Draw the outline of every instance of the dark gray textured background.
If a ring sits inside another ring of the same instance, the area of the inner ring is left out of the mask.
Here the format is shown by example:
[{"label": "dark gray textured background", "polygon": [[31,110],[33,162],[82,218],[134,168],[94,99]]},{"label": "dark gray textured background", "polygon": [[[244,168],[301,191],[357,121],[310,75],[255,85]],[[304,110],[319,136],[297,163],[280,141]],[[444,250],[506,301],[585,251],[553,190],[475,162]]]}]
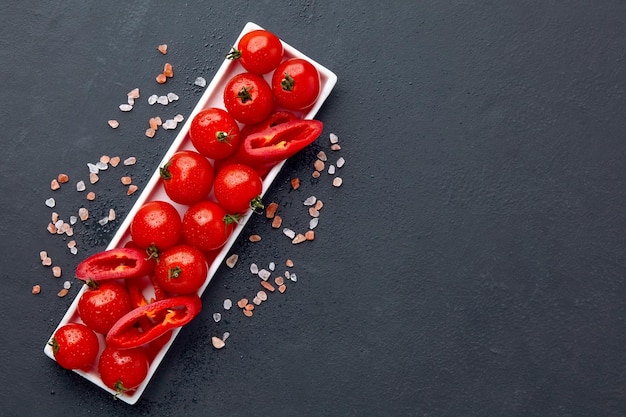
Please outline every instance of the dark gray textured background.
[{"label": "dark gray textured background", "polygon": [[[626,415],[625,298],[626,144],[626,4],[621,1],[435,1],[349,2],[295,1],[166,2],[26,1],[5,8],[0,19],[0,74],[2,81],[0,145],[3,315],[0,336],[0,414],[4,416],[175,416],[179,415],[238,416],[620,416]],[[326,124],[323,139],[289,162],[266,197],[281,202],[284,216],[302,227],[308,219],[299,202],[311,193],[326,201],[314,243],[294,247],[259,218],[250,222],[242,236],[258,232],[265,239],[254,245],[241,238],[232,250],[242,256],[236,270],[221,269],[205,294],[203,315],[182,331],[137,406],[113,401],[108,394],[42,355],[43,346],[77,292],[61,300],[55,295],[80,257],[104,248],[121,220],[101,228],[94,222],[113,206],[122,218],[137,197],[126,197],[117,178],[128,172],[140,186],[147,181],[177,132],[160,130],[152,141],[142,134],[156,110],[143,101],[149,94],[174,91],[181,97],[161,115],[189,114],[203,91],[191,85],[199,74],[210,80],[247,20],[265,27],[338,74],[338,84],[317,117]],[[66,186],[53,195],[48,182],[60,172],[87,179],[87,162],[96,162],[101,154],[138,157],[138,165],[102,175],[90,222],[77,230],[80,255],[70,256],[62,239],[45,231],[51,211],[43,200],[56,196],[58,212],[66,217],[83,203],[83,196]],[[250,319],[230,311],[218,325],[210,318],[225,298],[254,294],[257,288],[246,269],[250,262],[281,262],[293,257],[299,280],[281,297],[273,297]],[[329,132],[339,135],[346,164],[340,172],[345,184],[336,190],[325,175],[317,183],[308,180],[316,151],[326,149]],[[66,275],[58,281],[39,263],[39,250],[47,250]],[[134,86],[142,89],[140,104],[128,115],[116,110]],[[162,87],[152,81],[166,60],[174,65],[175,77]],[[209,338],[228,330],[232,335],[223,351],[213,350]],[[291,176],[301,176],[304,186],[297,193],[288,189]],[[115,132],[105,124],[110,117],[123,122]],[[171,50],[165,58],[154,48],[166,42]],[[33,284],[42,284],[42,294],[30,295]]]}]

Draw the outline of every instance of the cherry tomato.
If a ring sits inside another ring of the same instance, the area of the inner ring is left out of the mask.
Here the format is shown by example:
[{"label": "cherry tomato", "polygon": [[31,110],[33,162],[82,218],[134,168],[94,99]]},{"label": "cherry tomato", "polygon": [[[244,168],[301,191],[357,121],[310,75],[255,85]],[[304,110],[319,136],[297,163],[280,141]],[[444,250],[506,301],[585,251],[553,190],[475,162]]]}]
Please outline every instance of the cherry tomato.
[{"label": "cherry tomato", "polygon": [[49,344],[52,348],[55,359],[59,365],[66,369],[86,369],[94,362],[99,351],[99,341],[95,332],[82,323],[69,323],[59,328],[55,333]]},{"label": "cherry tomato", "polygon": [[264,78],[259,75],[245,72],[238,74],[231,78],[227,83],[223,94],[224,104],[227,110],[237,121],[247,124],[254,124],[262,121],[270,114],[273,108],[273,97],[271,88]]},{"label": "cherry tomato", "polygon": [[80,298],[77,306],[78,312],[83,322],[90,328],[97,333],[106,334],[117,320],[130,311],[132,307],[130,296],[125,286],[112,282],[97,283],[92,281],[88,285],[91,287],[83,293]]},{"label": "cherry tomato", "polygon": [[183,235],[187,243],[202,251],[210,251],[222,247],[228,239],[236,226],[239,216],[232,215],[226,212],[218,203],[208,200],[196,204],[189,207],[183,217]]},{"label": "cherry tomato", "polygon": [[189,150],[183,150],[175,153],[165,165],[160,168],[160,174],[164,187],[166,193],[174,202],[185,205],[190,205],[205,199],[209,194],[212,188],[214,179],[213,168],[211,164],[204,156],[197,152]]},{"label": "cherry tomato", "polygon": [[260,30],[254,30],[244,35],[240,40],[236,49],[234,49],[226,56],[231,59],[238,59],[242,66],[249,72],[261,75],[269,72],[275,69],[279,64],[283,57],[283,46],[279,38],[274,34],[266,30],[258,29]]},{"label": "cherry tomato", "polygon": [[169,293],[178,295],[191,294],[197,292],[203,285],[207,277],[208,269],[206,260],[203,253],[197,249],[191,246],[182,244],[173,247],[160,254],[158,264],[155,270],[155,279],[162,288]]},{"label": "cherry tomato", "polygon": [[214,194],[219,204],[229,213],[242,213],[250,209],[256,210],[264,208],[261,198],[263,184],[260,175],[252,168],[243,164],[231,164],[223,167],[216,176],[214,186]]},{"label": "cherry tomato", "polygon": [[137,212],[131,222],[130,229],[131,236],[133,240],[140,248],[145,249],[155,248],[159,251],[162,251],[177,244],[182,235],[182,224],[180,215],[173,205],[164,201],[155,200],[144,204]]},{"label": "cherry tomato", "polygon": [[273,93],[279,105],[289,110],[302,110],[308,108],[317,100],[320,90],[320,78],[319,73],[313,64],[304,59],[298,58],[293,58],[285,61],[280,64],[273,74],[271,84]]},{"label": "cherry tomato", "polygon": [[143,350],[139,348],[120,350],[109,347],[105,347],[98,361],[98,370],[103,383],[108,387],[115,390],[119,394],[134,389],[144,381],[147,376],[149,369],[149,361],[147,355]]},{"label": "cherry tomato", "polygon": [[237,147],[240,141],[240,130],[236,121],[229,113],[222,109],[213,107],[201,111],[193,118],[189,132],[191,142],[198,152],[204,156],[216,160],[223,159],[231,155]]}]

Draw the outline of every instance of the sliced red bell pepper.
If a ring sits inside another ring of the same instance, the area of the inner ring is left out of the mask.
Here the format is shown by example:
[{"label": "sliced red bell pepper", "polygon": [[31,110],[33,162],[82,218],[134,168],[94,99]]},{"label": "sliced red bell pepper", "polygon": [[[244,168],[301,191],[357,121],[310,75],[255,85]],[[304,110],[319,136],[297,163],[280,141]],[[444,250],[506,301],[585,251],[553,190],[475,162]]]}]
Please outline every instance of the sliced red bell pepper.
[{"label": "sliced red bell pepper", "polygon": [[[187,295],[168,298],[145,305],[134,309],[122,317],[115,323],[107,334],[106,339],[107,346],[119,349],[129,349],[139,347],[157,339],[169,331],[182,326],[188,323],[200,313],[202,305],[201,300],[198,295]],[[145,317],[149,318],[158,317],[158,321],[149,328],[143,329],[138,325]]]},{"label": "sliced red bell pepper", "polygon": [[295,154],[313,142],[321,135],[323,128],[323,122],[316,120],[302,120],[298,119],[278,124],[251,134],[244,138],[233,155],[225,160],[221,166],[231,163],[242,163],[252,167],[263,177],[267,174],[272,167]]},{"label": "sliced red bell pepper", "polygon": [[100,252],[90,256],[79,263],[76,269],[76,277],[84,281],[91,280],[98,281],[112,279],[124,279],[141,277],[151,272],[154,266],[154,261],[146,259],[146,252],[130,247],[124,248],[116,248]]}]

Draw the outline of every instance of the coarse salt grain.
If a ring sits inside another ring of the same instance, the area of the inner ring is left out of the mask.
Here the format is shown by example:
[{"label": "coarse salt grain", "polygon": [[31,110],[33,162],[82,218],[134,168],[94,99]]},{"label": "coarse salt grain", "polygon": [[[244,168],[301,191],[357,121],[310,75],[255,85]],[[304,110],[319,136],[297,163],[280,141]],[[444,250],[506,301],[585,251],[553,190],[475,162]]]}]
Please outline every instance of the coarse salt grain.
[{"label": "coarse salt grain", "polygon": [[272,284],[267,281],[260,281],[261,285],[267,290],[274,293],[275,289]]},{"label": "coarse salt grain", "polygon": [[171,92],[167,94],[167,98],[169,102],[175,101],[179,100],[179,96],[176,94],[172,92]]},{"label": "coarse salt grain", "polygon": [[58,266],[54,266],[52,269],[53,276],[57,278],[61,277],[62,273],[62,271],[61,267]]},{"label": "coarse salt grain", "polygon": [[333,164],[329,165],[328,169],[327,171],[329,175],[334,175],[336,171],[335,170],[335,165],[331,165]]},{"label": "coarse salt grain", "polygon": [[161,44],[158,46],[158,49],[164,56],[167,52],[168,44]]},{"label": "coarse salt grain", "polygon": [[248,303],[248,299],[246,298],[241,298],[237,303],[238,307],[243,309]]},{"label": "coarse salt grain", "polygon": [[313,229],[317,227],[319,222],[319,217],[314,217],[316,218],[312,218],[309,222],[309,229]]},{"label": "coarse salt grain", "polygon": [[299,233],[293,238],[292,243],[293,244],[298,244],[303,242],[307,240],[306,236],[303,234]]},{"label": "coarse salt grain", "polygon": [[221,321],[221,313],[217,312],[213,313],[213,319],[216,323],[220,321]]},{"label": "coarse salt grain", "polygon": [[230,269],[234,268],[238,260],[238,254],[232,254],[231,256],[226,259],[226,264]]},{"label": "coarse salt grain", "polygon": [[120,160],[120,157],[118,156],[114,156],[116,157],[112,157],[109,162],[111,166],[115,167],[119,164]]},{"label": "coarse salt grain", "polygon": [[135,193],[138,189],[138,187],[136,185],[132,184],[128,187],[127,191],[127,195],[131,195]]},{"label": "coarse salt grain", "polygon": [[288,238],[292,239],[296,236],[295,232],[291,229],[287,228],[285,228],[284,227],[283,232]]},{"label": "coarse salt grain", "polygon": [[66,174],[61,173],[60,175],[59,173],[57,179],[59,183],[67,183],[69,180],[69,176]]},{"label": "coarse salt grain", "polygon": [[90,183],[93,184],[97,183],[99,181],[99,177],[98,174],[92,173],[90,173]]},{"label": "coarse salt grain", "polygon": [[132,110],[133,108],[133,106],[127,103],[124,103],[119,105],[119,109],[124,112],[128,112]]},{"label": "coarse salt grain", "polygon": [[85,182],[81,180],[76,183],[76,190],[79,192],[85,191],[86,187],[85,186]]},{"label": "coarse salt grain", "polygon": [[176,129],[178,123],[173,119],[169,119],[165,121],[162,126],[164,130],[172,130]]},{"label": "coarse salt grain", "polygon": [[40,293],[41,292],[41,288],[40,285],[34,285],[32,288],[31,293],[35,295]]},{"label": "coarse salt grain", "polygon": [[202,87],[205,87],[206,85],[206,79],[202,77],[197,77],[194,82],[194,85]]},{"label": "coarse salt grain", "polygon": [[268,298],[268,297],[266,292],[261,290],[257,293],[257,297],[262,301],[266,301]]},{"label": "coarse salt grain", "polygon": [[58,297],[62,298],[66,296],[69,292],[69,290],[65,288],[62,288],[57,294]]},{"label": "coarse salt grain", "polygon": [[184,116],[181,114],[176,114],[173,119],[175,121],[179,123],[183,121],[184,120]]},{"label": "coarse salt grain", "polygon": [[70,289],[71,287],[71,282],[69,281],[65,281],[63,285],[63,288],[66,289]]},{"label": "coarse salt grain", "polygon": [[253,274],[258,274],[259,270],[258,265],[256,263],[252,263],[250,266],[250,272]]},{"label": "coarse salt grain", "polygon": [[136,158],[134,157],[129,157],[124,160],[123,164],[127,166],[130,165],[134,165],[136,162]]},{"label": "coarse salt grain", "polygon": [[118,121],[114,119],[110,119],[109,121],[108,119],[108,124],[111,128],[115,129],[119,127],[119,123]]},{"label": "coarse salt grain", "polygon": [[268,268],[270,271],[274,271],[276,266],[274,262],[270,262],[268,266]]},{"label": "coarse salt grain", "polygon": [[83,221],[87,220],[89,216],[88,210],[86,208],[82,207],[81,207],[78,212],[79,218]]},{"label": "coarse salt grain", "polygon": [[266,218],[270,219],[274,217],[276,212],[278,208],[278,204],[276,202],[272,202],[267,205],[265,213],[266,217]]},{"label": "coarse salt grain", "polygon": [[139,88],[135,88],[127,93],[127,97],[134,99],[136,99],[140,97],[140,92]]},{"label": "coarse salt grain", "polygon": [[269,279],[271,275],[271,272],[265,269],[261,269],[260,271],[259,269],[258,275],[261,279],[265,281]]},{"label": "coarse salt grain", "polygon": [[77,216],[73,215],[71,215],[69,219],[71,225],[77,224],[76,223],[78,219]]},{"label": "coarse salt grain", "polygon": [[338,187],[340,187],[342,185],[343,181],[341,177],[335,177],[332,182],[333,186]]},{"label": "coarse salt grain", "polygon": [[129,176],[122,176],[120,180],[123,185],[130,185],[132,182],[132,178]]},{"label": "coarse salt grain", "polygon": [[294,264],[293,260],[289,259],[287,259],[285,263],[287,267],[291,268],[292,266],[293,268]]},{"label": "coarse salt grain", "polygon": [[272,220],[272,225],[271,223],[272,228],[276,229],[280,228],[282,224],[282,220],[281,216],[275,215],[273,219]]},{"label": "coarse salt grain", "polygon": [[49,198],[45,200],[45,205],[51,208],[55,207],[56,203],[54,198]]},{"label": "coarse salt grain", "polygon": [[223,302],[223,308],[226,310],[230,310],[232,307],[232,300],[230,299],[225,299]]},{"label": "coarse salt grain", "polygon": [[253,234],[249,236],[249,241],[254,243],[258,242],[262,240],[262,237],[260,235],[256,234]]},{"label": "coarse salt grain", "polygon": [[60,185],[57,179],[52,179],[51,182],[51,186],[50,186],[53,191],[56,190],[58,190],[60,187]]},{"label": "coarse salt grain", "polygon": [[156,133],[155,129],[151,128],[147,128],[145,132],[145,136],[149,138],[153,138],[154,137]]},{"label": "coarse salt grain", "polygon": [[318,199],[314,196],[311,196],[304,200],[303,204],[306,206],[311,206],[315,204],[317,200]]},{"label": "coarse salt grain", "polygon": [[169,101],[166,95],[163,95],[158,97],[156,102],[159,104],[164,105],[170,104],[169,103]]},{"label": "coarse salt grain", "polygon": [[154,94],[150,96],[149,96],[147,101],[149,105],[154,105],[158,100],[158,95]]},{"label": "coarse salt grain", "polygon": [[323,151],[319,151],[317,155],[317,158],[322,161],[327,161],[327,156],[325,152]]},{"label": "coarse salt grain", "polygon": [[230,333],[228,332],[224,332],[222,336],[222,340],[225,341],[230,337]]},{"label": "coarse salt grain", "polygon": [[225,344],[224,340],[220,339],[219,337],[213,336],[211,339],[213,347],[217,349],[222,349],[225,345]]},{"label": "coarse salt grain", "polygon": [[336,134],[332,133],[330,133],[329,138],[331,144],[334,144],[338,143],[338,136]]},{"label": "coarse salt grain", "polygon": [[340,157],[336,162],[337,168],[342,168],[345,164],[345,159],[342,157]]}]

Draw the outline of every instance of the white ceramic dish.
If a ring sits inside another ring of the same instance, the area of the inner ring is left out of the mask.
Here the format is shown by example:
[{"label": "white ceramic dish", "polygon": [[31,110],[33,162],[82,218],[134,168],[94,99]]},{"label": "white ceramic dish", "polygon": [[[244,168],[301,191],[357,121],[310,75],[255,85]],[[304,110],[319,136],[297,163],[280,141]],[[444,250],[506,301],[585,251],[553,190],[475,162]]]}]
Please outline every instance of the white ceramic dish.
[{"label": "white ceramic dish", "polygon": [[[137,211],[144,203],[154,200],[169,200],[159,180],[159,167],[163,166],[176,151],[184,149],[194,149],[187,135],[191,122],[196,114],[207,107],[217,107],[224,108],[222,96],[222,92],[225,85],[230,78],[238,73],[246,71],[238,62],[225,59],[192,112],[188,117],[171,146],[158,165],[148,183],[107,247],[107,249],[124,246],[130,239],[129,227],[132,219]],[[300,52],[283,41],[285,59],[295,57],[304,58],[310,61],[319,70],[321,81],[321,89],[319,98],[313,106],[305,113],[295,114],[306,119],[313,119],[334,87],[337,81],[337,76],[331,71]],[[181,329],[176,329],[168,342],[160,351],[151,363],[148,375],[142,384],[135,390],[121,395],[119,399],[129,404],[136,404]],[[209,266],[207,280],[198,293],[202,295],[214,275],[247,222],[250,216],[249,211],[242,219],[232,235]],[[77,295],[58,325],[56,329],[70,322],[81,322],[77,310],[78,299],[87,288],[86,284]],[[92,369],[74,371],[98,386],[114,395],[115,391],[105,386],[101,380],[94,363]],[[265,194],[284,164],[283,162],[272,169],[263,181],[263,194]],[[249,21],[245,26],[233,45],[237,44],[240,38],[245,34],[261,27]],[[49,357],[54,359],[51,347],[47,343],[52,337],[45,341],[44,353]],[[185,206],[174,204],[183,215]],[[104,338],[100,336],[102,350],[104,346]],[[271,73],[264,77],[270,82]]]}]

